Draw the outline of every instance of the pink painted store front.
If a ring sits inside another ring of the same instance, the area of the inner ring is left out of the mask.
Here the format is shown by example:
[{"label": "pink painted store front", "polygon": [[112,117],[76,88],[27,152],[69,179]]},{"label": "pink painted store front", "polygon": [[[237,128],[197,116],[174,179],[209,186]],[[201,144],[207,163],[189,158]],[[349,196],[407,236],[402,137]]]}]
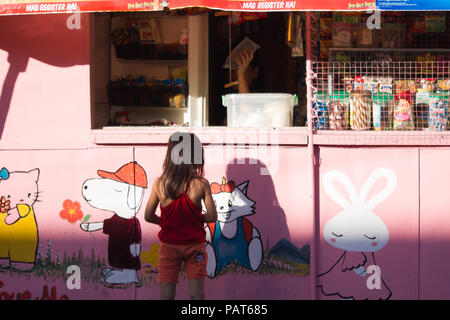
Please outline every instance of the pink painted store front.
[{"label": "pink painted store front", "polygon": [[[0,299],[37,298],[66,299],[158,299],[158,227],[144,222],[143,214],[153,181],[160,175],[168,137],[175,131],[195,132],[204,144],[206,160],[206,179],[216,184],[214,197],[218,206],[229,207],[219,212],[220,223],[206,226],[213,255],[208,255],[207,299],[413,299],[450,298],[449,279],[450,221],[447,210],[450,204],[446,186],[450,171],[450,136],[447,131],[430,130],[430,116],[422,129],[419,124],[417,92],[426,85],[418,79],[436,77],[434,91],[428,95],[443,96],[449,70],[444,36],[427,30],[417,37],[433,46],[431,51],[421,46],[416,57],[392,55],[387,68],[371,66],[380,61],[327,49],[326,26],[335,23],[346,31],[355,16],[335,17],[322,10],[354,10],[335,1],[334,8],[316,7],[317,12],[298,15],[305,28],[304,68],[307,78],[304,105],[309,125],[278,128],[240,128],[212,125],[214,83],[209,78],[212,68],[212,36],[214,11],[200,10],[177,16],[152,15],[143,17],[157,20],[159,28],[178,29],[166,37],[168,43],[177,43],[181,29],[188,28],[189,50],[167,58],[120,57],[112,38],[125,9],[105,1],[83,11],[106,11],[102,13],[73,13],[67,8],[56,14],[31,14],[19,5],[5,13],[26,13],[0,17],[0,151],[2,156],[0,166]],[[156,111],[134,102],[112,103],[112,91],[131,87],[140,77],[120,77],[130,70],[163,69],[160,82],[174,59],[177,70],[187,69],[189,84],[184,105],[162,107]],[[114,235],[110,219],[115,215],[123,215],[115,227],[121,229],[132,224],[141,231],[133,246],[134,257],[139,257],[140,268],[128,269],[115,263],[121,252],[108,252],[108,239]],[[373,109],[369,122],[357,122],[358,97],[367,104],[368,95],[359,88],[346,91],[344,78],[353,77],[352,86],[373,82],[379,71],[391,68],[392,75],[381,74],[385,92],[372,93],[370,107],[381,102],[383,129],[376,130]],[[411,130],[394,130],[396,118],[389,124],[389,109],[394,115],[398,106],[395,99],[409,101],[414,113]],[[353,106],[346,114],[353,122],[345,122],[346,130],[333,130],[332,102]],[[449,18],[441,12],[433,14],[432,28],[448,28]],[[188,298],[187,282],[182,272],[177,297]],[[396,97],[405,82],[415,80],[414,91]],[[104,221],[103,230],[87,232],[80,226]],[[371,16],[370,8],[359,8],[359,22]],[[235,236],[227,239],[222,233],[228,226],[236,226]],[[167,126],[139,123],[139,119],[157,119]],[[130,18],[138,21],[143,13],[139,5]],[[368,125],[367,130],[352,130],[351,125]],[[421,51],[439,52],[434,60]],[[349,45],[340,51],[362,52]],[[48,10],[55,12],[60,7],[47,5]],[[335,41],[346,41],[345,33]],[[223,6],[221,10],[243,9]],[[298,12],[307,8],[294,7]]]}]

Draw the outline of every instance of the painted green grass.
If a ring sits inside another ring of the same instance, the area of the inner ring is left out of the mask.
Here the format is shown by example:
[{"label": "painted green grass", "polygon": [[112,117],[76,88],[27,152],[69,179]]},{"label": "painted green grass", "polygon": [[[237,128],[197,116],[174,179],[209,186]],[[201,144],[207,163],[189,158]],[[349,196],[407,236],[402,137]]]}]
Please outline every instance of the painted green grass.
[{"label": "painted green grass", "polygon": [[[104,285],[101,270],[108,266],[104,257],[97,256],[92,248],[90,254],[85,256],[82,250],[68,254],[63,251],[62,257],[58,252],[52,255],[51,243],[49,240],[44,255],[40,246],[38,250],[36,264],[33,270],[27,272],[19,271],[9,268],[0,269],[0,274],[18,278],[32,279],[30,277],[37,277],[46,280],[66,279],[71,275],[65,272],[70,265],[76,265],[80,267],[81,271],[82,282]],[[256,276],[259,275],[283,275],[295,277],[309,275],[309,264],[300,264],[273,256],[267,259],[267,249],[263,256],[263,260],[259,269],[255,272],[243,267],[237,263],[231,263],[217,274],[213,279],[218,279],[227,274],[240,274]],[[157,281],[158,271],[155,267],[145,264],[142,268],[139,275],[140,281],[137,287],[142,287],[146,288],[153,287],[158,285]],[[186,279],[183,264],[180,274],[180,280]],[[116,288],[121,288],[125,289],[131,286],[113,286]]]},{"label": "painted green grass", "polygon": [[65,251],[62,256],[58,253],[52,256],[51,247],[51,243],[49,240],[46,251],[44,256],[42,253],[42,247],[39,246],[36,259],[36,263],[34,267],[31,271],[20,271],[9,268],[4,268],[0,270],[1,274],[6,274],[13,277],[30,279],[32,277],[37,277],[44,280],[59,279],[66,279],[71,275],[65,272],[70,265],[76,265],[80,267],[81,271],[81,280],[84,282],[93,283],[100,282],[101,278],[100,270],[106,266],[106,259],[94,254],[96,253],[92,250],[90,256],[84,256],[81,248],[78,252],[74,252],[69,256]]}]

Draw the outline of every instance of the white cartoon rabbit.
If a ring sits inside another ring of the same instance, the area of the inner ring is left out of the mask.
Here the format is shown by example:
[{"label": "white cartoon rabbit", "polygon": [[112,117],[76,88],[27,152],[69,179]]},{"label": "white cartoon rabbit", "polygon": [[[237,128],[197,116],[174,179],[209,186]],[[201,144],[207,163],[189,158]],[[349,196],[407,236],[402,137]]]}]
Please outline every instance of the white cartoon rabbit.
[{"label": "white cartoon rabbit", "polygon": [[[344,209],[326,223],[323,229],[323,236],[330,245],[344,251],[336,263],[326,272],[318,276],[319,287],[324,295],[329,296],[336,295],[344,299],[389,299],[392,293],[381,276],[378,288],[373,288],[367,285],[368,267],[373,266],[379,271],[384,271],[376,264],[374,253],[384,247],[389,242],[389,232],[387,226],[378,216],[373,213],[373,209],[393,192],[397,183],[396,175],[391,169],[381,168],[372,173],[366,181],[358,194],[350,179],[344,173],[337,171],[328,171],[323,178],[323,187],[327,194],[331,198]],[[384,189],[369,199],[369,192],[377,181],[384,178],[388,179]],[[333,183],[336,179],[344,186],[350,197],[350,202],[337,191]]]}]

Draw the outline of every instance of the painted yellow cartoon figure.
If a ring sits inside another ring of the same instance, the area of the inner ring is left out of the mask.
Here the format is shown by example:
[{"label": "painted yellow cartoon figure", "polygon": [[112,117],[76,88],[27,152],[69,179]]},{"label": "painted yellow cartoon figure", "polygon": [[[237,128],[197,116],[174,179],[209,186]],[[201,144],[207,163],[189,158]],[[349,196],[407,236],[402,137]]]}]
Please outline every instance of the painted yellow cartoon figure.
[{"label": "painted yellow cartoon figure", "polygon": [[38,242],[38,231],[36,219],[33,206],[38,200],[39,193],[38,189],[39,169],[35,169],[25,172],[18,171],[14,172],[9,172],[6,168],[0,169],[0,266],[5,267],[9,266],[15,269],[23,271],[29,271],[34,267]]}]

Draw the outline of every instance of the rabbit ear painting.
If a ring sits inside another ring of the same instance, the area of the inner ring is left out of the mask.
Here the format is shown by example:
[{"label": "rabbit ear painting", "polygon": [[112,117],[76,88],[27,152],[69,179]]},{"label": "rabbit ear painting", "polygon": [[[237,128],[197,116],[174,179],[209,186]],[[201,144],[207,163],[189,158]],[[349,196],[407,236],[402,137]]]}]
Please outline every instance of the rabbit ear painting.
[{"label": "rabbit ear painting", "polygon": [[[337,296],[343,299],[389,299],[393,294],[381,276],[379,288],[372,288],[368,285],[369,269],[378,267],[378,271],[383,269],[376,264],[374,253],[382,249],[389,242],[389,231],[383,220],[373,212],[377,205],[389,197],[395,189],[397,184],[396,174],[391,169],[381,168],[374,171],[368,178],[358,194],[349,177],[340,171],[329,171],[323,177],[323,185],[327,195],[339,205],[343,210],[330,219],[323,228],[323,236],[326,242],[333,247],[344,251],[338,260],[325,272],[318,276],[318,286],[324,296]],[[370,192],[376,183],[381,180],[387,180],[384,189],[369,197]],[[340,183],[346,191],[349,197],[337,191],[334,184],[336,182]]]}]

